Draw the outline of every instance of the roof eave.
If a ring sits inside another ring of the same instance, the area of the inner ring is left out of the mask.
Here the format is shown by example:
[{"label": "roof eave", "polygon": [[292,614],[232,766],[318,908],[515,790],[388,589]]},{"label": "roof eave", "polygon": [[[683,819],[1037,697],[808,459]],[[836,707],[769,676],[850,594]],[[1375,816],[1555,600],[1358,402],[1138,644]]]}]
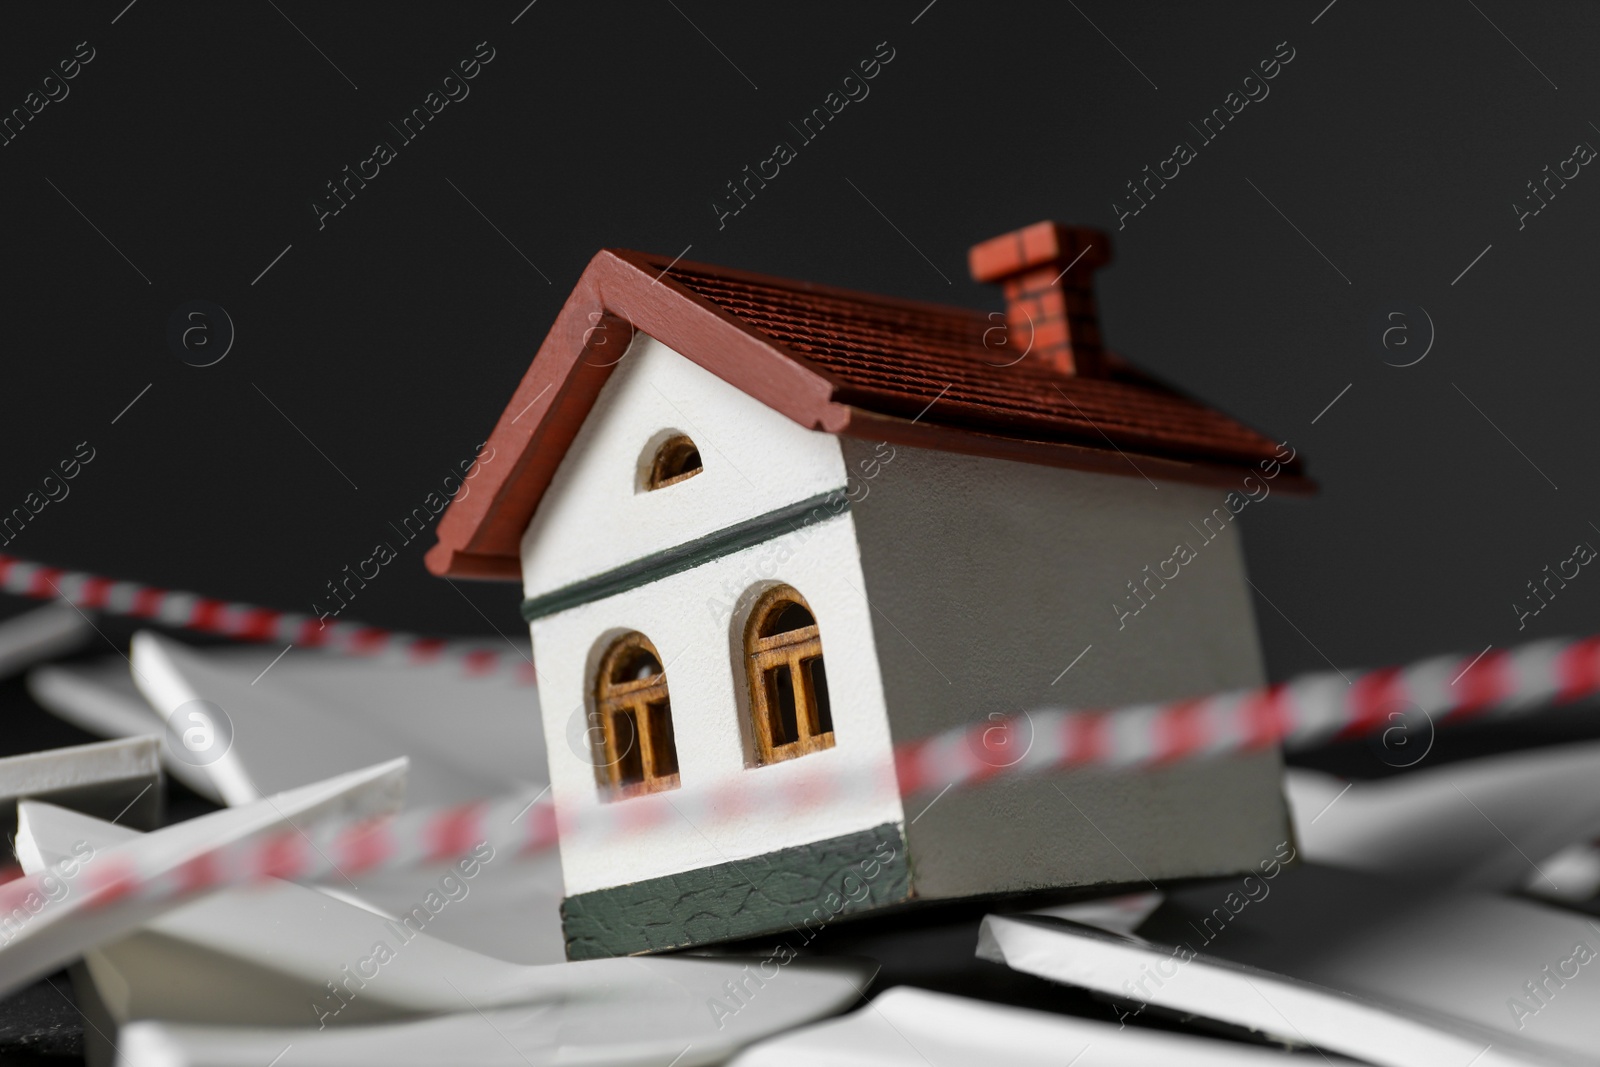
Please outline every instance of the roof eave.
[{"label": "roof eave", "polygon": [[[424,558],[429,571],[441,577],[515,580],[520,576],[520,539],[565,453],[637,330],[644,332],[805,427],[822,430],[839,419],[832,378],[763,337],[751,327],[678,285],[641,253],[607,249],[594,255],[560,312],[483,448],[482,484],[452,501],[436,528],[437,542]],[[504,453],[510,462],[492,462]]]},{"label": "roof eave", "polygon": [[[974,429],[885,415],[859,408],[840,406],[841,416],[826,428],[831,432],[857,438],[985,457],[1161,481],[1241,489],[1243,478],[1267,476],[1253,464],[1182,460],[1134,451],[1112,450],[1064,441],[993,434]],[[1315,494],[1318,485],[1303,473],[1298,460],[1280,464],[1280,471],[1272,478],[1274,488],[1299,495]]]}]

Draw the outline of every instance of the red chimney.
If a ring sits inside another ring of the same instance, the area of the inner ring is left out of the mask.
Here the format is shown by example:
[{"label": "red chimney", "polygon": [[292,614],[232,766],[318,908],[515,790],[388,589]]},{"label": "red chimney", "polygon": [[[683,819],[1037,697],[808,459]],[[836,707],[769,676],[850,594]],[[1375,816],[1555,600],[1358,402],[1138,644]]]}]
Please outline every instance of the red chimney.
[{"label": "red chimney", "polygon": [[973,246],[968,253],[971,276],[979,282],[1002,283],[1007,305],[1008,340],[1013,351],[1027,351],[1061,374],[1094,377],[1102,375],[1105,366],[1091,272],[1111,261],[1111,238],[1102,231],[1044,221]]}]

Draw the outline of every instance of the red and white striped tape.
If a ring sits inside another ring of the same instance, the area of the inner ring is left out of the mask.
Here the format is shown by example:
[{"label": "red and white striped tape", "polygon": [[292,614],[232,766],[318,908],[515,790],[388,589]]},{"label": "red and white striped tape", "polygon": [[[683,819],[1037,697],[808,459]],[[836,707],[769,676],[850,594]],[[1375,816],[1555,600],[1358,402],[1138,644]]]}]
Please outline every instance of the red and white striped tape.
[{"label": "red and white striped tape", "polygon": [[1334,739],[1398,730],[1417,743],[1435,726],[1479,717],[1512,715],[1552,703],[1563,703],[1600,693],[1600,636],[1574,640],[1546,640],[1469,658],[1446,656],[1349,675],[1333,672],[1309,674],[1283,684],[1192,699],[1136,705],[1105,711],[1040,710],[949,732],[896,748],[898,787],[907,795],[929,788],[976,783],[1000,775],[1095,765],[1122,768],[1147,767],[1280,745],[1292,750]]},{"label": "red and white striped tape", "polygon": [[[73,887],[83,894],[81,906],[94,910],[127,900],[157,901],[185,897],[224,887],[249,884],[271,878],[304,881],[407,868],[461,858],[486,842],[502,853],[525,855],[553,847],[557,841],[554,814],[550,803],[519,798],[403,813],[388,818],[353,821],[326,820],[314,825],[294,825],[203,852],[175,868],[142,865],[143,856],[134,848],[114,847],[91,857],[78,868]],[[0,916],[39,912],[41,900],[58,898],[60,886],[51,887],[50,879],[61,880],[54,867],[0,884]],[[7,979],[0,957],[0,988]]]},{"label": "red and white striped tape", "polygon": [[[624,838],[672,820],[686,819],[698,827],[767,808],[788,813],[800,805],[850,804],[889,788],[907,796],[936,789],[961,788],[1015,776],[1091,766],[1136,770],[1282,745],[1290,749],[1394,728],[1397,715],[1407,731],[1476,717],[1507,716],[1600,693],[1600,635],[1583,639],[1542,641],[1469,659],[1446,656],[1354,675],[1316,674],[1262,689],[1102,711],[1040,710],[950,731],[897,747],[893,776],[833,770],[811,773],[777,787],[756,775],[718,788],[685,788],[559,813],[544,795],[410,812],[380,821],[322,823],[206,853],[174,872],[143,872],[121,861],[83,870],[95,902],[108,903],[131,894],[158,900],[271,877],[302,880],[396,869],[459,858],[484,841],[516,856],[553,848],[562,836],[591,834]],[[37,886],[39,875],[0,885],[0,915]]]},{"label": "red and white striped tape", "polygon": [[446,660],[459,662],[466,673],[475,676],[510,670],[518,680],[530,684],[537,681],[531,659],[518,649],[470,641],[457,641],[393,631],[352,621],[321,621],[315,616],[226,601],[44,565],[0,553],[0,591],[42,599],[64,599],[78,606],[242,640],[289,643],[305,648],[321,648],[351,656],[385,657],[416,664]]}]

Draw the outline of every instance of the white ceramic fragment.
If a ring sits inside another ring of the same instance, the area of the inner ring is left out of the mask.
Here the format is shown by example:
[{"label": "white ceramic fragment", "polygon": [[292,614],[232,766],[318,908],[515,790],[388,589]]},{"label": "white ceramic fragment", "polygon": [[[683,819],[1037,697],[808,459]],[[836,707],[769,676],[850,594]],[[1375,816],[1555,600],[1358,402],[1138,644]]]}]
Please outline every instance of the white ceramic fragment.
[{"label": "white ceramic fragment", "polygon": [[1066,1067],[1148,1067],[1154,1063],[1179,1067],[1283,1066],[1285,1057],[1277,1051],[1214,1039],[1133,1027],[1122,1028],[1098,1021],[1017,1008],[909,987],[895,987],[848,1015],[795,1030],[752,1046],[732,1060],[729,1067],[939,1067]]},{"label": "white ceramic fragment", "polygon": [[133,637],[131,652],[135,684],[162,721],[186,703],[200,699],[217,705],[232,723],[233,744],[226,756],[204,767],[219,794],[231,805],[348,767],[403,755],[411,759],[407,799],[417,806],[462,802],[543,785],[547,779],[535,691],[504,678],[463,678],[458,662],[415,667],[347,659],[292,648],[275,664],[270,649],[222,655],[196,649],[147,631]]},{"label": "white ceramic fragment", "polygon": [[[517,679],[509,669],[478,676],[468,674],[460,661],[445,658],[425,664],[401,664],[377,658],[357,658],[295,647],[249,690],[276,696],[280,686],[285,698],[306,702],[331,719],[342,719],[395,736],[413,762],[423,754],[475,780],[468,800],[516,792],[536,792],[549,782],[540,724],[538,688]],[[249,683],[260,671],[236,658],[195,651],[206,664],[242,683]],[[434,803],[410,779],[407,796],[412,804]],[[282,647],[261,649],[276,655]]]},{"label": "white ceramic fragment", "polygon": [[[395,760],[282,793],[243,807],[215,812],[97,851],[86,842],[71,851],[80,863],[71,876],[62,871],[38,909],[16,911],[0,918],[0,996],[11,991],[81,955],[84,951],[122,936],[177,906],[176,900],[146,898],[135,892],[90,908],[83,905],[90,896],[79,880],[98,877],[87,872],[122,871],[132,865],[152,878],[174,870],[210,850],[252,839],[281,828],[286,819],[301,821],[324,817],[368,817],[393,811],[399,804],[404,784],[405,760]],[[26,870],[41,871],[44,858],[20,840],[18,858]]]},{"label": "white ceramic fragment", "polygon": [[1538,863],[1538,871],[1530,871],[1522,887],[1523,893],[1567,904],[1581,903],[1593,900],[1600,892],[1600,848],[1589,842],[1571,845]]},{"label": "white ceramic fragment", "polygon": [[[256,689],[283,679],[332,719],[349,715],[347,707],[378,709],[416,740],[404,746],[408,752],[428,752],[455,745],[465,756],[480,752],[483,796],[520,776],[541,786],[546,776],[534,688],[507,678],[466,678],[457,663],[403,666],[294,649],[261,677],[277,652],[265,647],[243,646],[189,650],[216,670],[247,683],[260,676]],[[489,866],[478,881],[474,908],[448,910],[437,918],[434,935],[515,963],[553,963],[566,959],[558,911],[562,893],[560,860],[554,850],[511,864]],[[88,731],[112,736],[161,731],[165,751],[171,737],[134,684],[127,660],[115,657],[92,663],[40,667],[29,673],[28,684],[35,698],[58,716]],[[357,891],[340,878],[325,887],[353,903],[390,914],[405,909],[447,872],[423,867],[353,876]],[[225,802],[205,768],[169,756],[165,761],[171,776],[220,805]],[[253,759],[252,735],[234,739],[244,759]]]},{"label": "white ceramic fragment", "polygon": [[[485,864],[472,884],[471,906],[444,908],[428,927],[430,935],[498,959],[521,964],[561,963],[567,960],[559,910],[564,893],[559,852],[551,849],[532,855]],[[352,903],[394,917],[408,910],[451,871],[449,866],[428,865],[408,869],[352,875],[355,889],[339,877],[318,885]]]},{"label": "white ceramic fragment", "polygon": [[[796,960],[771,967],[774,975],[760,983],[750,977],[765,961],[678,956],[606,959],[539,968],[553,973],[545,993],[520,1006],[493,1008],[465,994],[457,999],[459,1012],[420,1020],[318,1029],[212,1027],[147,1021],[132,1023],[119,1033],[119,1067],[263,1067],[276,1059],[277,1067],[341,1067],[362,1062],[391,1067],[436,1067],[441,1064],[471,1064],[475,1067],[539,1067],[574,1064],[613,1067],[693,1067],[722,1063],[744,1045],[840,1011],[859,999],[876,969],[871,963],[839,959]],[[707,1009],[713,1000],[738,1007],[718,1015]],[[728,989],[742,981],[748,995],[733,1001]]]},{"label": "white ceramic fragment", "polygon": [[1265,878],[1230,880],[1168,892],[1166,901],[1130,937],[1045,916],[986,917],[980,937],[979,955],[1024,972],[1097,991],[1135,1015],[1144,1010],[1188,1015],[1244,1027],[1292,1044],[1307,1045],[1392,1067],[1593,1063],[1600,1038],[1600,930],[1584,917],[1519,901],[1470,893],[1426,893],[1415,885],[1354,871],[1305,865]]},{"label": "white ceramic fragment", "polygon": [[[1531,874],[1544,881],[1531,866],[1569,846],[1600,837],[1600,742],[1530,750],[1419,769],[1392,778],[1346,783],[1314,771],[1291,769],[1286,775],[1286,787],[1301,852],[1309,860],[1464,888],[1508,892],[1522,886]],[[1560,896],[1560,880],[1547,870],[1549,895]]]},{"label": "white ceramic fragment", "polygon": [[[128,935],[86,953],[87,967],[109,1018],[118,1025],[139,1018],[259,1026],[347,1025],[463,1009],[462,996],[483,1007],[520,1004],[584,990],[622,988],[641,974],[633,961],[607,960],[552,966],[521,966],[459,947],[435,935],[446,916],[470,911],[479,905],[484,878],[517,860],[482,847],[450,868],[430,868],[431,883],[418,883],[416,896],[401,904],[388,916],[312,888],[281,880],[221,891],[158,916]],[[97,851],[140,839],[139,833],[45,803],[22,803],[17,846],[30,872],[67,857],[85,841]],[[741,963],[728,968],[728,978],[737,977]]]},{"label": "white ceramic fragment", "polygon": [[129,737],[153,734],[161,737],[163,764],[168,774],[198,794],[219,805],[225,802],[205,768],[173,757],[169,749],[166,724],[159,719],[133,683],[128,661],[119,656],[94,662],[44,666],[28,672],[27,685],[34,699],[57,717],[89,733],[112,737]]},{"label": "white ceramic fragment", "polygon": [[[180,646],[143,630],[135,634],[130,644],[130,665],[135,685],[162,725],[168,758],[200,768],[228,807],[244,805],[261,798],[267,793],[253,780],[234,741],[239,733],[225,707],[220,717],[211,705],[222,706],[212,698],[206,697],[192,684],[174,655]],[[183,750],[175,736],[197,713],[212,721],[212,743],[217,747],[201,761]],[[332,772],[313,757],[308,772],[297,780],[314,780]],[[315,735],[300,722],[303,752],[315,754],[318,745],[303,743]],[[386,759],[399,754],[388,753]]]},{"label": "white ceramic fragment", "polygon": [[114,819],[129,827],[154,828],[160,818],[163,794],[158,738],[138,737],[37,752],[0,759],[0,827],[12,838],[17,799],[38,797],[79,811]]},{"label": "white ceramic fragment", "polygon": [[72,651],[87,642],[93,634],[93,628],[78,608],[65,601],[55,601],[0,622],[0,678],[7,677],[38,662]]},{"label": "white ceramic fragment", "polygon": [[1129,936],[1161,905],[1165,898],[1158,890],[1113,897],[1096,898],[1036,909],[1029,913],[1061,918],[1091,926],[1113,933]]},{"label": "white ceramic fragment", "polygon": [[30,671],[26,680],[30,694],[52,714],[88,732],[109,736],[130,736],[158,732],[162,725],[133,683],[128,660],[116,655],[93,661],[39,666]]}]

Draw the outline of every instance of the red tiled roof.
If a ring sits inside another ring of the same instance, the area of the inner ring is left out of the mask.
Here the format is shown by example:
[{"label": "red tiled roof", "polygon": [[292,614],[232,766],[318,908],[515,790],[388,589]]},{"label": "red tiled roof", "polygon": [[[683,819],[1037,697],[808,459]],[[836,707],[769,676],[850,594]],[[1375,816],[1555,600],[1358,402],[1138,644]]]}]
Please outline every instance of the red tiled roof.
[{"label": "red tiled roof", "polygon": [[1120,364],[1102,379],[1061,376],[1004,345],[1004,316],[945,305],[915,305],[873,295],[771,278],[753,278],[711,268],[678,264],[665,275],[838,379],[833,400],[882,414],[924,418],[933,425],[961,425],[1009,435],[1059,438],[1101,448],[1109,441],[1128,451],[1246,464],[1275,455],[1275,441]]},{"label": "red tiled roof", "polygon": [[[769,406],[809,428],[930,448],[1156,479],[1236,486],[1249,467],[1275,456],[1274,441],[1112,359],[1105,377],[1063,377],[1004,344],[1004,316],[868,294],[619,250],[599,252],[580,278],[488,441],[496,460],[482,467],[477,491],[454,501],[441,519],[427,566],[441,576],[515,579],[520,575],[519,540],[554,472],[634,329],[643,331]],[[1287,489],[1311,489],[1293,461],[1274,485]]]}]

